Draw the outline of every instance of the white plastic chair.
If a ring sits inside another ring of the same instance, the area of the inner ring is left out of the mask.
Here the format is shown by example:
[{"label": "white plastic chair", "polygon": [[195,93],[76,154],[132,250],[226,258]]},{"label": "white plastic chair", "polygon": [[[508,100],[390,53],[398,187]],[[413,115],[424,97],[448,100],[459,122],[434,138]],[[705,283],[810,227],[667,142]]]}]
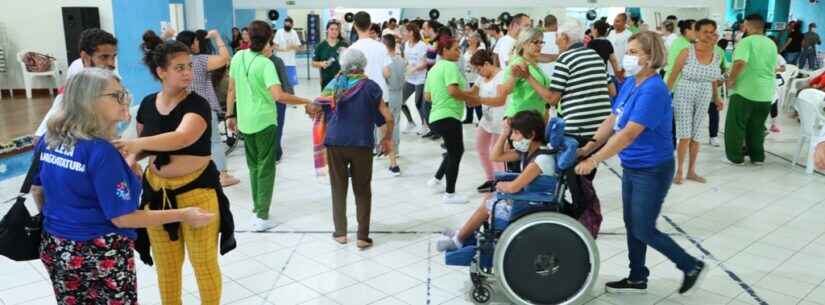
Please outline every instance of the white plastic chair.
[{"label": "white plastic chair", "polygon": [[[50,77],[53,79],[55,87],[54,88],[55,90],[60,87],[60,73],[56,61],[52,63],[52,67],[50,71],[40,72],[29,72],[27,68],[23,59],[26,53],[30,51],[22,51],[17,53],[17,59],[20,65],[25,87],[26,93],[26,97],[31,100],[32,96],[32,81],[34,77]],[[52,91],[50,87],[49,91],[50,97],[53,93]]]},{"label": "white plastic chair", "polygon": [[825,68],[815,71],[808,71],[802,70],[798,71],[796,76],[792,79],[786,79],[786,84],[790,84],[785,94],[786,94],[782,104],[779,105],[781,110],[781,112],[785,113],[793,111],[793,104],[796,99],[797,93],[800,92],[800,88],[808,87],[808,83],[815,77],[825,72]]},{"label": "white plastic chair", "polygon": [[805,89],[800,93],[794,106],[798,113],[801,122],[799,143],[792,162],[792,166],[796,165],[800,159],[802,150],[806,143],[809,145],[806,166],[806,173],[813,174],[814,166],[813,158],[820,131],[825,123],[825,96],[825,92],[815,89]]}]

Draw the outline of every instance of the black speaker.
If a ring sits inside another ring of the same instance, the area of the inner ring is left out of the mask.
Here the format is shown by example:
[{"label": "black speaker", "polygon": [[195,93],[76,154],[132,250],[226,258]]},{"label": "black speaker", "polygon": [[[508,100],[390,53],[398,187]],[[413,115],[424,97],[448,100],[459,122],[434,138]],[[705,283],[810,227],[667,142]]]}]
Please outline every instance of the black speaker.
[{"label": "black speaker", "polygon": [[90,28],[100,28],[100,21],[99,12],[97,7],[63,7],[62,12],[65,42],[67,50],[67,58],[69,64],[76,59],[80,57],[79,42],[81,32]]},{"label": "black speaker", "polygon": [[316,14],[309,14],[307,17],[306,40],[309,45],[313,46],[319,43],[321,39],[320,30],[321,29],[320,24],[320,16]]},{"label": "black speaker", "polygon": [[436,9],[431,9],[429,12],[429,16],[431,19],[432,20],[437,20],[440,16],[440,11]]},{"label": "black speaker", "polygon": [[280,16],[279,17],[279,12],[276,10],[270,10],[267,15],[269,20],[273,21],[277,21],[278,20]]}]

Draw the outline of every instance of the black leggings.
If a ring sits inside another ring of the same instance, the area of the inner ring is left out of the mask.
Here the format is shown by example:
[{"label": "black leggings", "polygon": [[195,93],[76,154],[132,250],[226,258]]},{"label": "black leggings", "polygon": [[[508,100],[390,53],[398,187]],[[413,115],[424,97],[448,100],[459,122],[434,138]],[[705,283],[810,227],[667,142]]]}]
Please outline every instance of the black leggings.
[{"label": "black leggings", "polygon": [[418,112],[422,119],[422,126],[426,126],[427,117],[424,116],[422,112],[423,96],[424,84],[416,85],[406,82],[402,90],[402,111],[406,118],[409,123],[414,123],[412,118],[411,113],[406,103],[407,99],[415,92],[415,104]]},{"label": "black leggings", "polygon": [[[481,106],[472,107],[468,105],[466,107],[466,115],[464,120],[463,123],[470,124],[468,123],[473,123],[473,113],[474,111],[476,116],[479,121],[480,121],[482,117],[483,111],[482,113],[483,110]],[[469,83],[467,88],[471,88],[475,85],[473,83]]]},{"label": "black leggings", "polygon": [[720,122],[720,118],[719,111],[715,103],[710,103],[708,110],[709,120],[709,135],[712,139],[718,137],[719,126]]},{"label": "black leggings", "polygon": [[454,118],[446,118],[432,123],[430,125],[431,130],[442,137],[447,151],[442,160],[440,167],[436,173],[435,178],[441,180],[446,175],[446,192],[450,194],[455,193],[455,187],[457,180],[459,170],[459,166],[464,152],[462,122]]},{"label": "black leggings", "polygon": [[778,103],[773,103],[771,108],[770,117],[774,119],[778,116]]}]

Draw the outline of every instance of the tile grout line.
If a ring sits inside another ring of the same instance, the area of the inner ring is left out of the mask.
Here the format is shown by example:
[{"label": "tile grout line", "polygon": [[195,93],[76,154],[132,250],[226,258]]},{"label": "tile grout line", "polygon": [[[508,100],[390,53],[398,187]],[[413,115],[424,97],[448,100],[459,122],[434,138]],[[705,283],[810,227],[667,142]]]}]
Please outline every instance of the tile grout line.
[{"label": "tile grout line", "polygon": [[[666,215],[661,215],[665,220],[679,232],[682,234],[704,254],[708,257],[718,262],[718,264],[729,277],[733,280],[760,305],[768,305],[768,303],[759,297],[755,292],[751,286],[746,283],[735,273],[729,269],[711,253],[698,241],[690,235],[674,222]],[[606,167],[618,177],[621,178],[618,172],[606,163],[602,162]]]},{"label": "tile grout line", "polygon": [[[291,252],[272,284],[269,290],[264,298],[263,297],[262,305],[266,305],[268,303],[268,299],[271,295],[272,291],[274,291],[277,284],[291,260],[297,251],[298,248],[306,235],[302,234],[298,242]],[[274,301],[272,304],[275,305]],[[260,295],[259,293],[255,295]]]}]

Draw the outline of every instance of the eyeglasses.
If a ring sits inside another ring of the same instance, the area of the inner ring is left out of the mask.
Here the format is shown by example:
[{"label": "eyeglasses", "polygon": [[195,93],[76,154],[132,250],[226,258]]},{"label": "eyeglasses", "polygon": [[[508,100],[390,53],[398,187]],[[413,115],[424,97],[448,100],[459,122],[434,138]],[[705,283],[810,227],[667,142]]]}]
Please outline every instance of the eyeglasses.
[{"label": "eyeglasses", "polygon": [[124,106],[132,104],[131,103],[131,95],[128,91],[124,90],[120,90],[122,91],[117,91],[112,93],[99,95],[101,97],[111,97],[115,99],[117,103]]},{"label": "eyeglasses", "polygon": [[546,43],[542,40],[535,40],[530,42],[536,45],[542,45]]}]

